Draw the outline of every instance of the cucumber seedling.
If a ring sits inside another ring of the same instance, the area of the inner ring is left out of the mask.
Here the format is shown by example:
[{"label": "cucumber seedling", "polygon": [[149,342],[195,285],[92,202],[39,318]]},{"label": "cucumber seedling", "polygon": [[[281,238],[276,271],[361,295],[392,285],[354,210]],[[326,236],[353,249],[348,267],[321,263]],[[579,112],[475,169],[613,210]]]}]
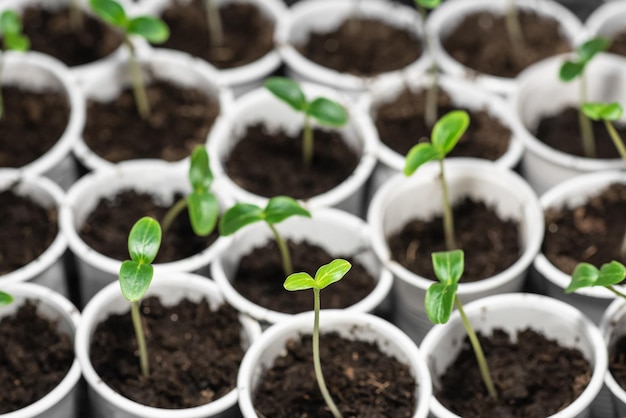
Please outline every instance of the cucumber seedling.
[{"label": "cucumber seedling", "polygon": [[[5,10],[0,16],[0,30],[3,40],[3,51],[9,50],[18,51],[27,51],[30,47],[30,39],[22,33],[22,25],[18,14],[12,10]],[[4,61],[3,56],[0,55],[0,121],[2,118],[4,113],[1,89],[2,81],[2,73]]]},{"label": "cucumber seedling", "polygon": [[622,264],[616,261],[612,261],[609,263],[603,264],[600,269],[588,263],[579,263],[573,272],[571,281],[564,293],[572,293],[579,289],[597,286],[602,286],[618,296],[626,299],[626,295],[615,288],[614,286],[626,279],[626,267]]},{"label": "cucumber seedling", "polygon": [[422,21],[422,25],[424,32],[424,42],[429,55],[432,61],[432,64],[429,70],[432,79],[426,95],[426,103],[424,117],[424,121],[429,128],[433,126],[437,120],[438,114],[437,102],[439,86],[439,70],[433,49],[432,44],[433,43],[426,31],[426,26],[427,10],[431,10],[437,7],[441,2],[441,0],[414,0],[416,7],[420,14]]},{"label": "cucumber seedling", "polygon": [[5,306],[10,304],[13,302],[13,298],[12,295],[2,291],[0,291],[0,306]]},{"label": "cucumber seedling", "polygon": [[618,103],[605,103],[591,102],[582,104],[582,111],[587,117],[595,121],[603,121],[608,132],[615,146],[624,162],[626,163],[626,147],[623,140],[611,122],[621,119],[623,112],[623,107]]},{"label": "cucumber seedling", "polygon": [[315,375],[321,393],[334,418],[342,418],[342,415],[333,400],[326,385],[322,371],[319,350],[319,330],[320,296],[320,291],[330,285],[341,280],[350,269],[351,265],[348,261],[341,259],[336,259],[328,264],[321,266],[317,271],[314,278],[305,272],[301,272],[290,274],[286,279],[284,283],[284,288],[289,291],[294,291],[312,289],[314,294],[314,320],[312,340],[312,347]]}]

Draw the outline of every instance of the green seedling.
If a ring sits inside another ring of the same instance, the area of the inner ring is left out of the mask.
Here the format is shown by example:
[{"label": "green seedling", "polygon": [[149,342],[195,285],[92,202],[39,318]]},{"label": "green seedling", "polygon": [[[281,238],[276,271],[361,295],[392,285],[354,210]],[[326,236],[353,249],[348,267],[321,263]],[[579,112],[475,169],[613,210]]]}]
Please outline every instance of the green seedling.
[{"label": "green seedling", "polygon": [[150,286],[153,276],[154,270],[151,264],[156,257],[160,246],[162,233],[160,225],[155,219],[148,217],[143,217],[135,223],[129,234],[128,241],[128,247],[131,259],[123,262],[119,272],[119,281],[122,294],[131,304],[131,316],[137,340],[141,371],[144,376],[149,376],[149,364],[145,339],[139,308],[141,300]]},{"label": "green seedling", "polygon": [[[3,50],[24,51],[28,50],[30,47],[30,40],[22,32],[22,25],[18,14],[12,10],[5,10],[0,16],[0,32],[3,38]],[[0,121],[2,118],[4,113],[1,89],[0,90]],[[3,60],[0,55],[0,87],[2,83],[1,84],[3,65]]]},{"label": "green seedling", "polygon": [[457,295],[458,284],[464,270],[464,254],[461,249],[448,252],[437,252],[432,254],[432,261],[435,274],[439,281],[432,284],[427,290],[425,297],[425,310],[428,317],[434,324],[442,324],[447,323],[455,305],[459,312],[477,360],[482,379],[489,394],[493,399],[497,399],[497,394],[481,345]]},{"label": "green seedling", "polygon": [[192,189],[191,193],[181,199],[172,206],[165,215],[162,222],[162,227],[163,233],[167,232],[178,215],[186,208],[188,208],[189,219],[194,233],[199,236],[207,236],[213,231],[216,225],[219,212],[219,204],[214,194],[210,192],[211,185],[213,181],[213,175],[210,169],[209,162],[209,158],[205,146],[199,145],[194,150],[190,159],[190,165],[188,176]]},{"label": "green seedling", "polygon": [[313,130],[310,124],[310,119],[313,118],[320,124],[333,127],[340,127],[346,124],[348,120],[348,114],[345,108],[338,103],[323,97],[316,98],[309,102],[298,83],[290,79],[282,77],[271,77],[265,81],[264,85],[271,93],[297,111],[304,114],[304,123],[302,143],[303,160],[305,167],[310,167],[313,158],[314,148]]},{"label": "green seedling", "polygon": [[617,261],[613,261],[602,265],[600,269],[588,263],[579,263],[572,274],[572,279],[569,285],[565,290],[566,293],[572,293],[579,289],[597,286],[601,286],[605,287],[616,295],[626,299],[626,295],[615,288],[614,286],[626,279],[626,267]]},{"label": "green seedling", "polygon": [[615,146],[624,162],[626,163],[626,147],[623,140],[611,122],[621,119],[623,112],[623,107],[618,103],[584,103],[582,106],[582,110],[586,117],[595,121],[603,121],[608,132]]},{"label": "green seedling", "polygon": [[[432,46],[433,43],[429,36],[424,29],[424,37],[426,48],[432,60],[432,64],[429,71],[432,78],[431,83],[427,92],[424,119],[425,122],[428,127],[432,127],[437,120],[438,116],[437,100],[439,87],[438,66]],[[422,28],[426,27],[427,10],[431,10],[437,7],[441,2],[441,0],[414,0],[416,6],[422,18]]]},{"label": "green seedling", "polygon": [[585,115],[582,110],[582,104],[587,102],[587,95],[586,80],[584,71],[588,63],[599,53],[607,49],[610,44],[610,40],[606,38],[597,37],[591,39],[580,45],[576,51],[576,58],[573,60],[567,60],[560,66],[559,73],[559,78],[564,82],[570,82],[575,79],[579,78],[580,82],[579,99],[580,103],[578,111],[580,131],[581,133],[584,155],[589,158],[595,158],[596,154],[595,145],[595,141],[591,122]]},{"label": "green seedling", "polygon": [[1,291],[0,292],[0,306],[5,306],[11,304],[13,301],[13,297],[9,294],[5,292]]},{"label": "green seedling", "polygon": [[441,176],[443,207],[443,220],[446,248],[452,250],[457,248],[455,237],[453,216],[452,209],[449,198],[444,168],[444,159],[447,154],[451,152],[469,125],[469,116],[467,112],[458,110],[450,112],[442,117],[435,125],[431,134],[431,143],[420,143],[412,148],[408,153],[406,158],[404,172],[405,176],[410,176],[421,166],[427,162],[437,160],[439,161]]},{"label": "green seedling", "polygon": [[292,216],[300,216],[311,217],[311,213],[304,208],[294,199],[284,196],[270,198],[264,210],[254,204],[238,203],[225,212],[220,221],[219,226],[220,234],[225,236],[230,235],[247,225],[261,221],[265,221],[271,230],[279,249],[281,256],[283,269],[285,276],[293,273],[293,266],[287,244],[274,225]]},{"label": "green seedling", "polygon": [[322,371],[319,350],[319,323],[320,301],[320,291],[330,285],[341,280],[350,269],[351,265],[348,261],[341,259],[335,259],[331,263],[321,266],[317,271],[314,278],[307,273],[301,272],[292,274],[287,277],[284,283],[284,288],[289,291],[293,291],[313,289],[314,295],[314,321],[312,341],[312,347],[315,373],[319,388],[322,395],[334,418],[342,418],[342,415],[333,400],[326,386]]},{"label": "green seedling", "polygon": [[142,119],[147,119],[150,114],[150,106],[146,94],[142,72],[137,61],[136,51],[130,37],[134,35],[140,36],[144,38],[149,42],[157,44],[165,42],[169,37],[169,28],[161,19],[150,16],[142,16],[134,18],[129,18],[121,5],[114,0],[89,0],[90,7],[103,21],[116,27],[122,31],[124,39],[124,43],[127,47],[129,51],[129,71],[132,83],[137,110]]}]

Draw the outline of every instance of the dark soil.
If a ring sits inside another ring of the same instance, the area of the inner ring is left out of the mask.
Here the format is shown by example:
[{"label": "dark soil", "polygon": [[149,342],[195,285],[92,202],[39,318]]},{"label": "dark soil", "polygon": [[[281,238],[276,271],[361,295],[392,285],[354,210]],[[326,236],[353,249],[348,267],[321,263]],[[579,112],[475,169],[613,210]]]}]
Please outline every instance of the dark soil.
[{"label": "dark soil", "polygon": [[550,208],[545,211],[545,217],[546,227],[542,250],[551,263],[567,274],[572,274],[577,264],[581,262],[586,262],[599,267],[603,264],[615,260],[626,263],[626,257],[620,256],[620,248],[626,232],[626,184],[615,183],[591,198],[583,205],[572,208]]},{"label": "dark soil", "polygon": [[322,66],[336,70],[342,73],[348,73],[360,76],[371,76],[403,68],[414,62],[420,57],[422,49],[420,40],[407,30],[389,25],[379,20],[374,19],[358,18],[357,23],[358,29],[354,30],[351,21],[346,21],[333,31],[324,33],[312,32],[306,42],[301,45],[294,45],[297,50],[308,59]]},{"label": "dark soil", "polygon": [[0,275],[7,274],[24,266],[34,260],[47,250],[57,236],[58,230],[57,211],[54,207],[46,209],[26,196],[19,196],[9,189],[0,192]]},{"label": "dark soil", "polygon": [[44,397],[64,379],[74,360],[73,345],[69,335],[57,333],[56,323],[40,316],[37,312],[37,302],[27,301],[13,315],[5,317],[0,320],[0,385],[0,414],[8,413],[25,407]]},{"label": "dark soil", "polygon": [[2,89],[2,96],[4,113],[0,122],[0,167],[21,167],[37,159],[54,146],[63,134],[69,121],[70,107],[67,97],[62,93],[51,91],[32,92],[15,87],[4,85]]},{"label": "dark soil", "polygon": [[626,391],[626,336],[621,336],[612,347],[609,347],[609,370],[619,385]]},{"label": "dark soil", "polygon": [[[375,122],[381,141],[395,151],[402,155],[406,155],[413,146],[420,142],[429,141],[431,129],[425,122],[424,117],[426,105],[426,89],[413,92],[405,88],[394,101],[380,105],[375,111]],[[462,109],[469,113],[471,121],[469,127],[449,156],[454,157],[472,157],[495,160],[501,157],[508,149],[511,133],[498,119],[489,115],[485,110],[473,111],[456,106],[446,92],[439,89],[438,102],[438,115],[441,116],[453,110]]]},{"label": "dark soil", "polygon": [[74,29],[71,21],[69,8],[61,8],[53,10],[48,10],[38,7],[27,7],[23,14],[23,31],[31,40],[31,49],[45,53],[58,59],[71,67],[90,63],[108,56],[120,46],[123,40],[122,34],[100,20],[81,11],[82,21],[81,29]]},{"label": "dark soil", "polygon": [[123,90],[119,96],[110,102],[89,101],[85,128],[83,134],[84,141],[96,154],[111,162],[118,162],[131,159],[150,158],[162,159],[168,161],[179,161],[190,155],[196,145],[205,144],[210,130],[221,109],[216,98],[208,96],[204,92],[191,88],[183,88],[164,81],[157,81],[147,86],[147,97],[152,109],[148,120],[142,120],[137,111],[131,87]]},{"label": "dark soil", "polygon": [[498,395],[498,401],[494,402],[489,396],[482,381],[474,353],[466,337],[463,350],[441,378],[441,389],[434,394],[442,404],[455,413],[467,418],[500,418],[504,417],[539,418],[553,415],[573,402],[586,388],[591,378],[592,371],[591,366],[579,350],[560,346],[555,340],[551,340],[532,330],[526,329],[517,332],[517,343],[512,343],[508,334],[501,330],[494,330],[491,337],[479,336]]},{"label": "dark soil", "polygon": [[[407,366],[382,353],[377,345],[362,341],[353,341],[342,338],[336,333],[321,334],[320,343],[320,356],[324,377],[331,396],[345,418],[364,417],[381,418],[385,417],[404,418],[412,417],[415,412],[416,400],[415,396],[416,382]],[[321,396],[314,373],[311,342],[311,336],[306,334],[297,341],[291,340],[286,344],[287,353],[276,358],[273,366],[262,375],[252,398],[258,417],[277,418],[312,417],[318,418],[332,417]]]},{"label": "dark soil", "polygon": [[255,194],[267,197],[273,197],[277,195],[286,195],[298,199],[304,199],[321,194],[337,186],[352,174],[357,166],[360,157],[344,141],[338,132],[314,129],[314,153],[311,167],[305,168],[302,161],[302,131],[298,132],[294,137],[282,131],[270,132],[263,124],[248,126],[242,139],[234,146],[225,162],[225,168],[229,177],[242,188]]},{"label": "dark soil", "polygon": [[[238,268],[233,284],[239,293],[256,304],[276,311],[288,313],[296,313],[313,310],[313,296],[311,291],[304,291],[288,292],[283,287],[285,277],[278,248],[273,240],[266,245],[255,249],[243,257]],[[334,258],[344,258],[351,262],[352,268],[342,280],[324,289],[321,293],[321,307],[324,309],[348,307],[360,301],[372,291],[376,285],[376,281],[368,272],[365,267],[348,256],[333,256],[326,252],[323,248],[305,241],[297,243],[288,240],[294,271],[303,271],[313,275],[321,265],[330,263]]]},{"label": "dark soil", "polygon": [[610,52],[621,55],[626,56],[626,31],[615,34],[612,38],[612,43],[608,50]]},{"label": "dark soil", "polygon": [[480,12],[467,16],[446,38],[442,40],[443,46],[450,56],[464,65],[481,73],[502,77],[513,78],[524,69],[532,64],[550,56],[572,50],[568,40],[561,35],[559,21],[541,16],[529,11],[519,10],[520,25],[522,30],[523,44],[520,48],[515,47],[509,36],[506,26],[506,19],[504,15],[495,15],[489,12]]},{"label": "dark soil", "polygon": [[[578,119],[578,110],[572,107],[568,107],[555,115],[550,115],[541,119],[536,130],[535,136],[547,145],[553,148],[566,153],[578,156],[584,156],[583,148]],[[592,122],[596,146],[597,158],[621,158],[612,141],[603,122]],[[620,125],[614,125],[621,136],[625,138],[626,132],[626,126]]]},{"label": "dark soil", "polygon": [[[135,222],[144,216],[150,216],[161,221],[169,208],[152,195],[131,190],[126,190],[118,193],[111,199],[101,199],[96,207],[89,215],[79,230],[79,234],[86,244],[98,252],[117,260],[124,260],[129,259],[128,248],[128,235]],[[163,233],[161,246],[154,263],[162,263],[180,260],[199,253],[208,247],[219,237],[215,230],[208,237],[200,237],[195,235],[190,224],[187,210],[183,210],[172,224],[169,230]],[[177,194],[174,202],[178,200],[181,195]]]},{"label": "dark soil", "polygon": [[141,308],[149,360],[150,374],[146,377],[141,375],[134,330],[129,312],[118,315],[112,315],[98,325],[92,338],[90,349],[90,358],[94,368],[103,381],[125,397],[148,406],[173,409],[194,407],[211,402],[225,395],[235,387],[238,368],[244,353],[240,337],[242,332],[237,312],[231,306],[223,305],[216,311],[212,311],[205,298],[198,304],[185,299],[175,306],[163,306],[158,298],[150,297],[142,301]]},{"label": "dark soil", "polygon": [[224,43],[219,47],[211,49],[211,39],[208,28],[204,0],[194,0],[190,2],[176,1],[162,13],[162,17],[170,28],[171,36],[162,46],[168,48],[182,50],[192,55],[201,57],[220,69],[238,67],[252,62],[262,57],[272,50],[274,46],[273,38],[274,24],[256,5],[248,3],[230,3],[219,8],[224,34]]},{"label": "dark soil", "polygon": [[[465,268],[461,282],[472,282],[488,278],[507,269],[519,259],[521,253],[518,224],[515,220],[501,220],[493,208],[487,206],[482,202],[477,202],[469,198],[465,198],[454,205],[453,209],[454,215],[457,246],[464,251]],[[446,250],[442,216],[438,215],[432,219],[426,220],[417,219],[408,223],[398,232],[387,238],[394,259],[414,273],[432,280],[437,280],[432,267],[431,253]]]}]

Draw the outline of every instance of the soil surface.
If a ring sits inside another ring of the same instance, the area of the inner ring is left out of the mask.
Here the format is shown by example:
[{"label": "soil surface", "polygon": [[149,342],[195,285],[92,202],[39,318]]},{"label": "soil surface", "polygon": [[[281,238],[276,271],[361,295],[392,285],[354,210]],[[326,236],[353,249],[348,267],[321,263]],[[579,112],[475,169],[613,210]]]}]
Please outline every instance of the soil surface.
[{"label": "soil surface", "polygon": [[[386,145],[401,155],[406,155],[413,146],[420,142],[429,142],[432,127],[428,126],[424,119],[427,90],[412,92],[405,88],[394,100],[383,104],[374,110],[375,116],[374,122],[378,130],[381,141]],[[455,105],[447,93],[440,88],[437,103],[439,118],[450,111],[460,109],[465,110],[469,113],[471,122],[467,131],[462,137],[448,157],[474,157],[492,160],[498,159],[507,151],[511,135],[511,131],[496,118],[491,116],[485,110],[473,111]]]},{"label": "soil surface", "polygon": [[[353,341],[342,338],[336,333],[327,333],[320,336],[320,356],[325,382],[334,401],[345,418],[364,417],[383,417],[408,418],[413,416],[417,402],[415,397],[416,383],[407,366],[380,352],[378,345],[362,341]],[[262,375],[253,397],[254,407],[260,417],[286,418],[303,417],[332,417],[321,396],[314,373],[311,343],[311,335],[306,335],[297,341],[289,340],[286,345],[287,353],[275,359],[274,365]]]},{"label": "soil surface", "polygon": [[37,312],[37,303],[29,300],[20,307],[14,315],[3,317],[0,321],[0,394],[0,415],[20,409],[31,404],[44,397],[64,379],[74,360],[73,343],[67,334],[58,334],[55,322],[40,316]]},{"label": "soil surface", "polygon": [[98,325],[91,340],[90,357],[94,368],[103,381],[125,397],[148,406],[173,409],[193,407],[211,402],[223,396],[235,388],[238,369],[244,353],[240,336],[242,331],[237,312],[231,306],[223,305],[213,312],[205,298],[198,304],[185,299],[175,306],[163,306],[157,297],[150,297],[142,301],[141,308],[149,360],[150,374],[146,377],[141,375],[134,330],[129,312],[118,315],[112,315]]},{"label": "soil surface", "polygon": [[[237,291],[250,300],[259,305],[276,311],[288,313],[296,313],[313,310],[313,295],[311,290],[304,291],[288,292],[283,287],[285,276],[282,267],[279,250],[275,242],[271,241],[266,245],[255,249],[243,257],[238,268],[233,284]],[[349,256],[332,256],[319,246],[304,241],[299,243],[288,241],[290,251],[295,272],[302,271],[307,272],[313,276],[319,267],[330,262],[336,258],[344,258],[351,262],[352,268],[342,280],[324,289],[321,293],[321,305],[323,309],[348,307],[360,301],[372,291],[376,285],[376,281],[363,266]]]},{"label": "soil surface", "polygon": [[626,391],[626,336],[621,336],[609,350],[609,370],[619,385]]},{"label": "soil surface", "polygon": [[450,56],[464,65],[481,73],[502,77],[512,78],[528,66],[545,58],[572,50],[570,42],[560,34],[560,23],[553,19],[544,17],[529,11],[519,10],[519,16],[522,33],[523,43],[519,48],[514,45],[509,36],[506,26],[506,19],[504,15],[495,15],[489,12],[481,12],[468,15],[442,42],[443,46]]},{"label": "soil surface", "polygon": [[[566,153],[578,156],[584,156],[582,141],[578,119],[578,110],[572,107],[568,107],[555,115],[550,115],[541,119],[535,133],[536,137],[547,145],[553,148]],[[597,158],[620,158],[619,154],[612,141],[603,122],[598,122],[592,121],[596,147]],[[614,124],[622,138],[626,137],[626,126]]]},{"label": "soil surface", "polygon": [[[117,193],[112,199],[101,199],[96,207],[89,215],[79,230],[79,235],[89,247],[100,253],[117,260],[129,260],[128,247],[128,235],[135,222],[144,216],[150,216],[158,220],[162,220],[170,206],[165,204],[150,194],[137,192],[133,190],[125,190]],[[208,237],[199,237],[195,235],[191,226],[186,208],[176,217],[169,230],[163,233],[161,246],[154,263],[162,263],[180,260],[199,253],[211,245],[218,237],[216,229]],[[177,194],[174,203],[182,196]]]},{"label": "soil surface", "polygon": [[626,263],[626,257],[620,256],[620,248],[626,232],[626,184],[615,183],[591,198],[583,205],[576,207],[550,208],[545,211],[545,219],[546,227],[542,250],[551,263],[567,274],[572,274],[577,264],[581,262],[586,262],[598,267],[613,260],[617,260]]},{"label": "soil surface", "polygon": [[38,204],[28,197],[18,195],[9,189],[0,192],[0,276],[21,268],[34,260],[50,247],[57,235],[58,229],[57,211],[54,207],[50,208],[45,208]]},{"label": "soil surface", "polygon": [[302,159],[302,131],[293,136],[281,131],[271,132],[263,125],[257,124],[248,127],[240,141],[234,146],[225,162],[225,169],[229,177],[242,188],[252,193],[267,197],[286,195],[296,199],[305,199],[321,194],[337,186],[352,174],[357,166],[360,157],[344,141],[341,135],[335,131],[314,129],[314,155],[310,168],[305,168]]},{"label": "soil surface", "polygon": [[301,54],[310,60],[322,66],[336,70],[341,73],[348,73],[359,76],[371,76],[404,68],[415,61],[420,57],[422,49],[420,40],[407,30],[389,25],[378,19],[358,18],[354,20],[344,21],[338,28],[331,32],[312,32],[304,44],[294,46]]},{"label": "soil surface", "polygon": [[[453,212],[457,245],[464,250],[465,267],[461,282],[471,282],[488,278],[507,269],[519,259],[521,252],[517,221],[500,219],[494,209],[486,206],[484,202],[477,202],[469,198],[465,198],[454,205]],[[399,231],[387,238],[394,259],[414,273],[432,280],[437,280],[432,267],[431,253],[446,250],[442,216],[438,215],[428,220],[417,219],[409,222]]]},{"label": "soil surface", "polygon": [[0,150],[0,167],[21,167],[37,159],[54,146],[63,134],[69,121],[70,107],[67,97],[63,93],[50,91],[33,92],[6,85],[1,87],[4,112],[0,121]]},{"label": "soil surface", "polygon": [[163,11],[161,18],[170,26],[170,38],[160,46],[184,51],[192,55],[201,57],[220,69],[238,67],[255,61],[270,52],[274,46],[273,38],[274,24],[256,5],[248,3],[230,3],[219,8],[223,29],[223,43],[219,46],[211,47],[212,40],[208,29],[205,0],[194,0],[190,2],[175,0],[171,6]]},{"label": "soil surface", "polygon": [[626,56],[626,31],[624,31],[614,35],[612,39],[612,43],[608,50],[610,52],[625,56]]},{"label": "soil surface", "polygon": [[123,40],[122,34],[100,20],[80,10],[81,21],[79,28],[74,28],[70,17],[71,13],[69,8],[62,8],[55,10],[49,10],[38,7],[27,7],[23,14],[23,31],[30,38],[32,50],[43,52],[60,60],[70,67],[91,63],[109,55],[121,45]]},{"label": "soil surface", "polygon": [[592,371],[591,366],[579,350],[560,346],[556,341],[548,339],[541,334],[529,329],[517,331],[517,343],[511,342],[508,334],[504,331],[495,329],[490,337],[479,336],[491,373],[498,396],[498,401],[494,402],[489,396],[481,378],[474,353],[466,337],[461,353],[441,377],[441,389],[435,391],[435,395],[442,404],[457,414],[467,418],[500,418],[504,417],[539,418],[553,415],[573,402],[586,388],[591,378]]},{"label": "soil surface", "polygon": [[92,151],[110,162],[118,162],[131,159],[150,158],[162,159],[168,161],[179,161],[190,155],[196,145],[205,144],[209,132],[220,111],[218,100],[197,89],[180,87],[164,81],[157,81],[147,86],[147,97],[151,107],[151,114],[146,121],[138,115],[131,87],[124,89],[120,95],[110,102],[88,101],[86,124],[83,134],[84,141]]}]

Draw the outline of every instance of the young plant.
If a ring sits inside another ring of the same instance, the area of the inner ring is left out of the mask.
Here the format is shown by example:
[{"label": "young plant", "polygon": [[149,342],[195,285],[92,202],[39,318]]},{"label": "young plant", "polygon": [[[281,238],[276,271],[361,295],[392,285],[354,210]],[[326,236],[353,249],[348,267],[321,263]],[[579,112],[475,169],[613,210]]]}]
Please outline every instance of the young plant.
[{"label": "young plant", "polygon": [[579,263],[572,274],[572,279],[569,285],[565,290],[566,293],[572,293],[579,289],[588,287],[601,286],[605,287],[616,295],[626,299],[626,295],[618,290],[613,286],[626,279],[626,267],[617,261],[613,261],[602,265],[600,269],[588,263]]},{"label": "young plant", "polygon": [[583,113],[589,118],[595,121],[603,121],[608,132],[615,146],[624,162],[626,163],[626,147],[621,137],[611,122],[618,120],[622,117],[623,111],[622,106],[618,103],[584,103],[582,106]]},{"label": "young plant", "polygon": [[312,347],[315,373],[319,388],[322,395],[334,418],[342,418],[342,415],[333,400],[326,386],[322,371],[319,350],[319,323],[320,301],[320,291],[330,285],[341,280],[350,269],[351,265],[348,261],[341,259],[335,259],[331,263],[321,266],[317,271],[314,278],[307,273],[303,272],[295,273],[288,276],[284,283],[284,288],[289,291],[313,289],[314,295],[314,323],[312,341]]},{"label": "young plant", "polygon": [[219,47],[223,44],[224,40],[222,19],[221,18],[218,5],[216,0],[204,0],[205,8],[210,39],[210,48],[213,49]]},{"label": "young plant", "polygon": [[582,104],[587,102],[587,94],[586,81],[584,71],[587,65],[595,55],[607,49],[610,44],[610,40],[606,38],[597,37],[591,39],[580,45],[576,51],[576,59],[564,61],[559,70],[559,78],[564,82],[569,82],[577,78],[580,79],[579,99],[580,103],[578,111],[580,129],[582,140],[584,155],[589,158],[595,158],[596,154],[593,130],[591,122],[585,115],[582,110]]},{"label": "young plant", "polygon": [[123,41],[129,51],[129,59],[128,64],[137,110],[142,119],[147,119],[150,114],[150,106],[146,94],[142,72],[137,61],[136,51],[130,37],[133,35],[141,36],[151,43],[157,44],[165,42],[169,37],[169,28],[161,19],[150,16],[142,16],[134,18],[129,18],[121,5],[114,0],[89,0],[90,7],[102,20],[118,28],[122,31],[124,39]]},{"label": "young plant", "polygon": [[441,2],[441,0],[414,0],[416,6],[422,18],[422,26],[424,29],[424,41],[427,49],[432,61],[431,67],[429,71],[432,78],[432,81],[427,92],[424,119],[427,126],[432,127],[438,119],[438,113],[437,102],[439,86],[438,73],[438,67],[432,45],[432,41],[425,30],[427,13],[426,10],[431,10],[438,6]]},{"label": "young plant", "polygon": [[310,119],[313,118],[319,123],[323,125],[335,127],[340,127],[346,124],[348,120],[348,114],[345,108],[338,103],[326,98],[322,97],[317,98],[309,102],[298,83],[290,79],[282,77],[271,77],[265,81],[264,85],[271,93],[297,111],[304,114],[304,122],[302,142],[302,150],[303,160],[305,167],[310,167],[313,158],[314,148],[313,130],[310,124]]},{"label": "young plant", "polygon": [[[15,11],[11,10],[5,10],[0,16],[0,32],[3,38],[3,50],[24,51],[28,50],[30,47],[30,40],[22,32],[22,25],[19,17]],[[3,116],[3,104],[1,90],[2,81],[3,60],[0,54],[0,121]]]},{"label": "young plant", "polygon": [[141,371],[144,376],[149,376],[149,364],[143,328],[139,310],[140,302],[150,285],[153,275],[153,268],[151,264],[158,252],[161,242],[161,227],[155,219],[148,217],[143,217],[135,223],[129,234],[128,241],[128,247],[131,259],[123,262],[119,272],[119,281],[122,294],[131,304],[131,316],[137,340]]},{"label": "young plant", "polygon": [[5,292],[1,291],[0,292],[0,307],[3,306],[5,306],[11,304],[13,301],[13,297],[9,294]]},{"label": "young plant", "polygon": [[219,226],[220,234],[226,236],[234,233],[243,227],[250,224],[261,221],[265,221],[271,230],[273,234],[281,255],[283,269],[285,276],[293,273],[293,267],[288,247],[285,241],[278,232],[274,225],[292,216],[300,216],[311,217],[311,214],[305,209],[295,200],[289,197],[281,196],[270,198],[264,210],[254,204],[238,203],[225,212],[220,220]]},{"label": "young plant", "polygon": [[407,177],[411,175],[421,166],[428,161],[438,160],[440,166],[442,191],[443,209],[443,222],[446,246],[449,251],[457,248],[455,237],[453,216],[451,204],[448,195],[448,190],[445,177],[444,164],[444,159],[447,154],[451,152],[469,125],[469,116],[467,112],[458,110],[450,112],[442,117],[435,125],[431,134],[431,143],[420,143],[412,148],[408,153],[406,158],[404,172]]},{"label": "young plant", "polygon": [[169,230],[173,222],[183,209],[188,208],[189,217],[192,228],[195,234],[199,236],[207,236],[213,231],[217,222],[219,211],[219,204],[214,194],[210,192],[211,185],[213,181],[213,175],[210,169],[208,154],[204,145],[197,145],[190,158],[190,165],[188,176],[193,191],[187,196],[182,198],[171,207],[165,215],[162,222],[162,227],[163,233]]},{"label": "young plant", "polygon": [[497,394],[482,348],[474,330],[465,313],[461,302],[457,295],[458,284],[464,270],[464,254],[461,249],[448,252],[437,252],[432,254],[432,261],[435,274],[439,281],[432,284],[427,290],[425,297],[425,310],[428,317],[434,324],[445,324],[449,319],[455,305],[461,318],[477,360],[481,376],[490,397],[497,400]]}]

